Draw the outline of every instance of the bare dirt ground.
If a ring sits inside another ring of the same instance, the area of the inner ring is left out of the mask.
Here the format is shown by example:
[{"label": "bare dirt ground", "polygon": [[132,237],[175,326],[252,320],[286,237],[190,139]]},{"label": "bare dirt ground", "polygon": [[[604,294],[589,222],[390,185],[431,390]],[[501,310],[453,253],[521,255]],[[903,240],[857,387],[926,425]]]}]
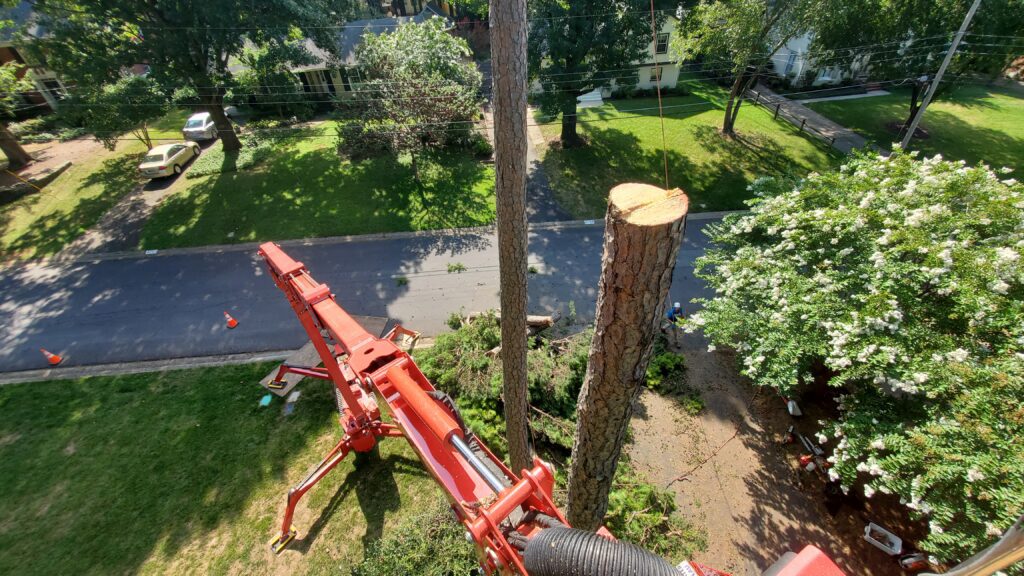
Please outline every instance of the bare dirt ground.
[{"label": "bare dirt ground", "polygon": [[[93,155],[102,151],[102,145],[90,137],[82,137],[64,142],[55,141],[47,143],[33,144],[27,144],[23,147],[36,160],[27,166],[14,172],[22,179],[28,180],[58,167],[65,162],[70,161],[74,164],[78,164],[81,158]],[[18,183],[19,179],[10,174],[5,168],[0,174],[0,187],[10,186]]]},{"label": "bare dirt ground", "polygon": [[791,423],[808,433],[816,428],[816,419],[796,421],[787,414],[782,399],[764,391],[758,392],[738,374],[732,354],[706,351],[704,339],[686,336],[679,347],[687,362],[687,384],[700,391],[706,406],[695,418],[681,410],[672,399],[645,391],[633,419],[633,443],[627,448],[634,464],[654,483],[674,491],[681,514],[707,531],[708,549],[693,559],[737,576],[758,576],[782,554],[812,544],[823,550],[850,576],[877,576],[902,574],[895,561],[861,538],[866,521],[884,522],[884,514],[847,500],[833,517],[826,511],[823,479],[798,469],[797,462],[801,448],[779,443]]}]

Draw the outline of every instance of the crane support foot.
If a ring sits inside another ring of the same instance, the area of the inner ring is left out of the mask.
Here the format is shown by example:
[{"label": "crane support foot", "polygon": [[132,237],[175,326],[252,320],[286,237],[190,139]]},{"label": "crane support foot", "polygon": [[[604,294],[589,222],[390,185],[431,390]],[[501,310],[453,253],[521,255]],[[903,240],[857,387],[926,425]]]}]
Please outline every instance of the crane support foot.
[{"label": "crane support foot", "polygon": [[279,554],[286,548],[288,544],[292,542],[297,534],[295,527],[290,527],[287,533],[281,534],[270,543],[271,550],[275,554]]}]

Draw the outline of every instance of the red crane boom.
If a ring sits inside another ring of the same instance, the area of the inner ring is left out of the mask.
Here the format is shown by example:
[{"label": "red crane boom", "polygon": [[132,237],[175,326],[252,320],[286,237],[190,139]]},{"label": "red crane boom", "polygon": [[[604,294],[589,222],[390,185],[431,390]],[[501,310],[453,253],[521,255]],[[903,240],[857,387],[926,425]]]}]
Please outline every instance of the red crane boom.
[{"label": "red crane boom", "polygon": [[[552,466],[535,457],[532,468],[515,474],[465,427],[452,400],[432,386],[409,355],[393,342],[404,330],[398,326],[381,339],[372,335],[339,306],[328,286],[315,281],[303,264],[292,259],[275,243],[264,243],[259,250],[274,281],[285,294],[322,361],[323,367],[303,368],[283,365],[277,375],[279,381],[286,372],[333,381],[344,436],[309,476],[289,491],[280,533],[271,546],[278,554],[297,535],[292,523],[295,506],[305,493],[350,453],[372,451],[380,437],[404,436],[447,496],[453,510],[477,548],[480,565],[487,574],[544,576],[562,573],[559,567],[576,569],[576,573],[598,574],[593,570],[578,571],[589,560],[579,552],[603,555],[602,566],[613,566],[611,574],[620,573],[609,559],[638,576],[667,573],[655,570],[639,571],[629,567],[654,565],[661,560],[625,543],[612,548],[613,536],[602,528],[601,537],[571,529],[552,499],[554,479]],[[729,576],[722,572],[693,563],[683,563],[683,573],[699,576]],[[777,572],[781,575],[843,576],[825,557],[833,572],[816,569],[812,572]],[[378,400],[383,400],[394,424],[382,422]],[[538,566],[529,572],[526,565]],[[529,545],[543,540],[545,545]]]}]

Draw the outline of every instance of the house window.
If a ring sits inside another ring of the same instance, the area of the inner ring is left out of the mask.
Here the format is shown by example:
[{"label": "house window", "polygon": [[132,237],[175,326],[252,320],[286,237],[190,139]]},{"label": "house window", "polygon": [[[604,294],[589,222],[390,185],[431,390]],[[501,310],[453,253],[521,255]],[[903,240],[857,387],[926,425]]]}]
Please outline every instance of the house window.
[{"label": "house window", "polygon": [[666,54],[668,50],[668,45],[669,41],[670,33],[662,33],[658,34],[657,33],[655,50],[656,54]]},{"label": "house window", "polygon": [[797,56],[797,52],[790,52],[785,69],[784,75],[790,75],[795,64]]},{"label": "house window", "polygon": [[656,66],[651,68],[650,77],[650,82],[660,84],[661,82],[662,73],[663,67]]},{"label": "house window", "polygon": [[66,93],[61,83],[57,80],[45,80],[42,82],[46,92],[56,100],[61,100],[66,97]]},{"label": "house window", "polygon": [[309,79],[308,73],[304,72],[298,75],[303,85],[303,91],[308,93],[313,91]]}]

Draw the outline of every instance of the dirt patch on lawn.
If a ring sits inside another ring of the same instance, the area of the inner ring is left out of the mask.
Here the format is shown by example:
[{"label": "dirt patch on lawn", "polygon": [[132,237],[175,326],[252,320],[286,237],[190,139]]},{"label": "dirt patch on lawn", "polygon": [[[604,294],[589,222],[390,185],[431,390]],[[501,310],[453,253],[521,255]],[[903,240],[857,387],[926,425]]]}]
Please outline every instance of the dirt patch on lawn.
[{"label": "dirt patch on lawn", "polygon": [[755,389],[737,373],[732,354],[706,351],[703,339],[688,337],[678,348],[686,358],[688,385],[700,391],[706,407],[696,417],[688,415],[671,399],[645,391],[633,421],[633,442],[628,448],[633,463],[654,483],[673,490],[681,513],[707,532],[708,549],[693,559],[737,576],[758,576],[782,554],[812,544],[823,550],[849,575],[877,576],[902,574],[894,559],[864,541],[861,535],[871,513],[844,503],[833,517],[825,507],[822,479],[797,469],[798,447],[782,445],[779,440],[793,422],[779,397]]},{"label": "dirt patch on lawn", "polygon": [[27,144],[23,147],[35,159],[32,163],[16,171],[17,177],[13,176],[5,167],[0,173],[0,187],[5,187],[17,184],[22,180],[27,180],[38,177],[57,168],[64,163],[69,161],[73,164],[79,164],[81,159],[105,152],[101,143],[90,137],[82,137],[63,142],[55,141],[47,143],[33,144]]}]

